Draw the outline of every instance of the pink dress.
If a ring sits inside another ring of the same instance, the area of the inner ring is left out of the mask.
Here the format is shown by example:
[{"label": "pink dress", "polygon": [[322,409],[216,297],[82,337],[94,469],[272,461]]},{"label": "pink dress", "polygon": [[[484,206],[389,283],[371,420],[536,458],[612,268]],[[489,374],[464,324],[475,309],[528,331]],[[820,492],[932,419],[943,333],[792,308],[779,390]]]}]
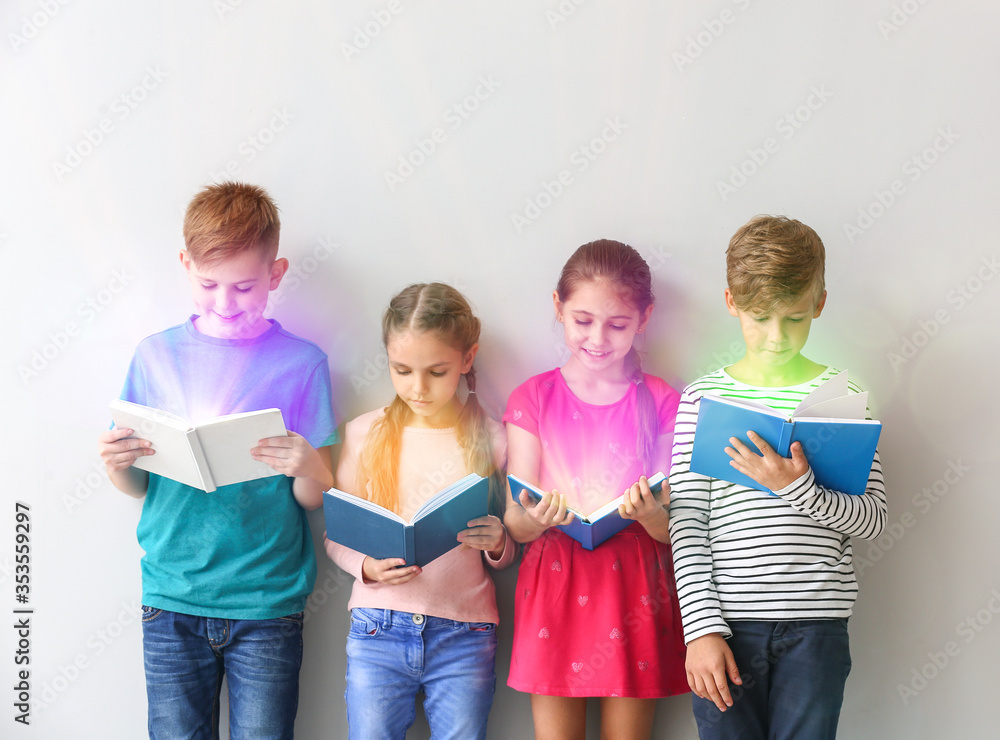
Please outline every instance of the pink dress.
[{"label": "pink dress", "polygon": [[[664,697],[689,691],[684,666],[685,652],[669,545],[654,541],[637,522],[590,552],[554,527],[526,546],[519,569],[515,602],[514,636],[508,685],[517,690],[543,695],[578,696]],[[643,470],[636,453],[636,386],[632,386],[623,398],[610,405],[591,405],[575,397],[558,369],[531,378],[512,393],[503,419],[539,437],[542,451],[539,487],[567,494],[570,505],[588,512],[619,495],[641,476],[658,472]],[[660,434],[671,435],[680,394],[659,378],[645,374],[645,382],[655,401]]]}]

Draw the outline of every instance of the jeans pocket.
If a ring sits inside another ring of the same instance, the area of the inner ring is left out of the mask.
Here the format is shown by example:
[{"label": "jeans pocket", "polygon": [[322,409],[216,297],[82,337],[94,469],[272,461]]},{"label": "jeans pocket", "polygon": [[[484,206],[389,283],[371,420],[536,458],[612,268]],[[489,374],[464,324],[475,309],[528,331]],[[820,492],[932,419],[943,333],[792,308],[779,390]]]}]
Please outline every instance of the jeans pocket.
[{"label": "jeans pocket", "polygon": [[142,607],[142,611],[141,622],[146,623],[151,622],[163,614],[164,610],[144,605]]},{"label": "jeans pocket", "polygon": [[377,637],[382,632],[382,620],[380,619],[381,611],[357,607],[351,610],[351,623],[349,636],[363,639],[368,638]]},{"label": "jeans pocket", "polygon": [[491,634],[495,633],[496,625],[492,623],[466,623],[466,629],[470,632],[482,634]]},{"label": "jeans pocket", "polygon": [[278,618],[279,620],[284,621],[290,622],[301,625],[304,620],[304,612],[299,612],[283,616]]}]

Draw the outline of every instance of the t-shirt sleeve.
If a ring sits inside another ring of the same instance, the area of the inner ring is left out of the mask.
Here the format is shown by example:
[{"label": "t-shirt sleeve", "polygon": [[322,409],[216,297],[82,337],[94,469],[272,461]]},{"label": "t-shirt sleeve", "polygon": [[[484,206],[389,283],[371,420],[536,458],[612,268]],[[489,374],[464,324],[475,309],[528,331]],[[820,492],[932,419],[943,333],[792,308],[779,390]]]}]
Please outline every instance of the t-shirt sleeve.
[{"label": "t-shirt sleeve", "polygon": [[332,408],[332,393],[327,359],[325,354],[306,378],[299,396],[296,400],[294,419],[286,422],[289,429],[305,437],[315,449],[335,444],[340,441]]},{"label": "t-shirt sleeve", "polygon": [[535,436],[539,436],[538,420],[539,414],[538,389],[538,380],[537,375],[516,388],[509,398],[503,418],[503,422],[513,424],[529,432]]}]

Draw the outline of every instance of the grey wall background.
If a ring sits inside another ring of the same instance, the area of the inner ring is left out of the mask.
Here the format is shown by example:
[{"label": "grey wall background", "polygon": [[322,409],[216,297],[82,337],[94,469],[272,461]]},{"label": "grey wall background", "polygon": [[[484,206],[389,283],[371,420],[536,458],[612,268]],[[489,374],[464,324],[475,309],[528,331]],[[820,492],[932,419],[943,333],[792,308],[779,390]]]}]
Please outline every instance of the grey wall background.
[{"label": "grey wall background", "polygon": [[[177,256],[183,208],[198,188],[227,174],[267,186],[283,209],[282,250],[294,267],[274,301],[273,315],[329,352],[339,419],[350,418],[390,399],[377,321],[389,296],[409,282],[442,278],[466,292],[486,323],[479,363],[484,398],[498,414],[514,385],[564,359],[549,297],[560,267],[576,245],[605,235],[636,245],[654,269],[658,302],[646,347],[646,367],[678,386],[739,356],[739,328],[723,309],[723,251],[731,233],[756,212],[787,213],[814,226],[827,243],[829,301],[807,347],[808,356],[844,367],[871,390],[874,411],[885,423],[882,451],[890,499],[889,529],[878,541],[855,544],[862,591],[851,625],[854,659],[841,725],[844,739],[984,737],[992,733],[1000,627],[996,434],[997,398],[984,382],[997,363],[998,254],[994,214],[998,191],[997,8],[974,2],[610,2],[599,0],[514,0],[501,4],[347,0],[334,4],[261,0],[181,0],[169,4],[20,0],[0,4],[0,167],[0,257],[4,266],[4,458],[0,603],[13,620],[15,501],[31,506],[31,727],[14,725],[15,691],[4,694],[4,737],[140,738],[146,725],[139,613],[138,503],[116,492],[101,473],[94,446],[138,340],[186,318],[192,307]],[[344,650],[349,582],[321,553],[318,585],[309,603],[298,732],[302,738],[344,737]],[[491,738],[531,737],[529,699],[505,688],[515,572],[496,578],[504,622]],[[687,698],[662,701],[657,737],[696,738]],[[14,687],[18,634],[0,630],[3,686]]]}]

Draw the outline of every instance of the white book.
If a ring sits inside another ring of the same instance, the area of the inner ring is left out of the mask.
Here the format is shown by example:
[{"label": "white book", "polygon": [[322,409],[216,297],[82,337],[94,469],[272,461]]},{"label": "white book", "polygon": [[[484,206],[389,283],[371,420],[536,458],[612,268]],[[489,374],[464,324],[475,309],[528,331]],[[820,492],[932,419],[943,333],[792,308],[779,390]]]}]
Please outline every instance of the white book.
[{"label": "white book", "polygon": [[138,457],[133,466],[212,493],[218,487],[281,474],[268,465],[251,457],[250,451],[262,439],[288,435],[280,409],[275,408],[220,416],[194,423],[162,410],[116,399],[109,406],[116,427],[133,429],[133,437],[150,441],[156,454]]}]

